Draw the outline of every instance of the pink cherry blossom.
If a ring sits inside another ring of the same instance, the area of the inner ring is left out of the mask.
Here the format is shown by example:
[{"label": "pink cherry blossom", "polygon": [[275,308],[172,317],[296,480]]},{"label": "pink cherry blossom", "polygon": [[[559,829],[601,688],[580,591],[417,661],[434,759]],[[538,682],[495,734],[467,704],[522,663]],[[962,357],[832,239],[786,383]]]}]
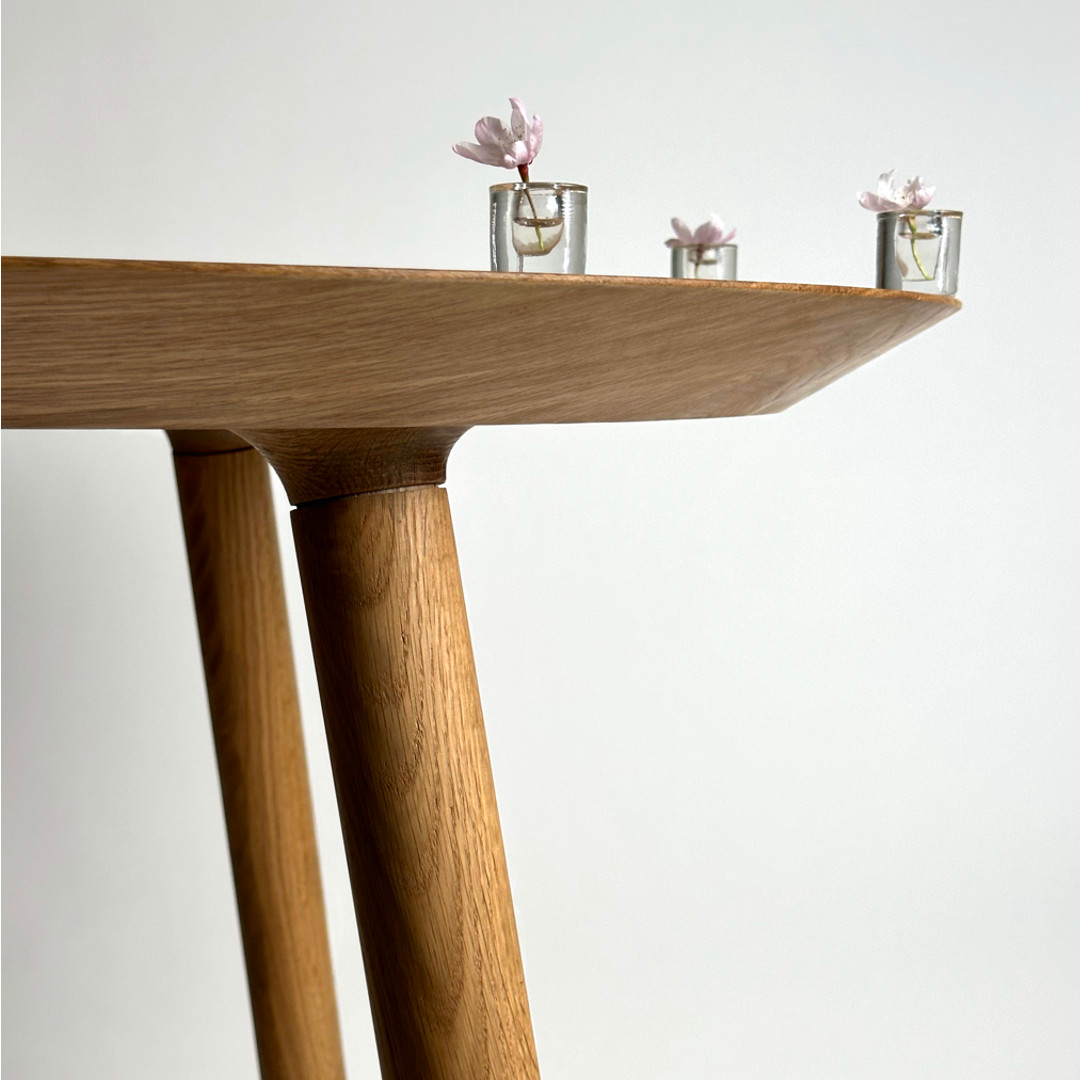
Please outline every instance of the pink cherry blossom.
[{"label": "pink cherry blossom", "polygon": [[529,166],[537,156],[542,144],[543,126],[541,119],[534,115],[529,122],[526,107],[520,98],[509,98],[512,110],[509,129],[499,119],[489,116],[481,118],[475,126],[476,143],[463,142],[455,143],[452,150],[459,155],[484,164],[518,170],[526,181]]},{"label": "pink cherry blossom", "polygon": [[724,222],[714,213],[708,220],[692,232],[683,219],[676,217],[671,219],[671,226],[676,235],[665,242],[669,248],[698,247],[709,247],[727,244],[737,235],[735,228],[725,233]]},{"label": "pink cherry blossom", "polygon": [[892,212],[915,211],[924,208],[932,198],[935,188],[927,186],[918,175],[910,179],[905,184],[898,187],[894,179],[895,169],[879,176],[876,193],[865,191],[858,194],[858,201],[864,208],[876,212]]}]

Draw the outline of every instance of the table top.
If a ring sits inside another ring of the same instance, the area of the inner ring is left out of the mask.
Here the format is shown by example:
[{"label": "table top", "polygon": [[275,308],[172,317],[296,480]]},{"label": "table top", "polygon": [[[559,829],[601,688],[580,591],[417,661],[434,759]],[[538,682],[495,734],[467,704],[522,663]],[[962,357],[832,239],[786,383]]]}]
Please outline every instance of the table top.
[{"label": "table top", "polygon": [[780,411],[960,309],[954,298],[835,286],[594,276],[5,257],[3,261],[3,425],[26,428],[259,429],[465,426],[487,424],[623,421],[736,416]]}]

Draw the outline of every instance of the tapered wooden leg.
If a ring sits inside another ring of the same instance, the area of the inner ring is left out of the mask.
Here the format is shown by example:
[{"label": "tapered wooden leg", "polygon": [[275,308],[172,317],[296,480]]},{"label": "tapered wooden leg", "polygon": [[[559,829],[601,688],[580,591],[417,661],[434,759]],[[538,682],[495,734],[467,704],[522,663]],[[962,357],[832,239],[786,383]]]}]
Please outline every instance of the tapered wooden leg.
[{"label": "tapered wooden leg", "polygon": [[[538,1080],[537,1062],[447,497],[443,487],[414,483],[409,486],[302,503],[293,512],[293,523],[381,1062],[385,1080]],[[296,469],[297,460],[316,462],[326,478],[336,444],[348,485],[387,481],[388,455],[365,444],[361,466],[340,434],[312,432],[304,454],[280,453],[282,437],[247,434],[266,449],[292,492],[313,492],[310,469]],[[417,467],[413,451],[423,441],[403,438],[408,466],[395,475],[439,477],[441,467]],[[341,483],[327,479],[318,490],[333,492]]]},{"label": "tapered wooden leg", "polygon": [[343,1080],[344,1071],[306,765],[268,471],[260,454],[229,433],[170,433],[207,684],[261,1072],[264,1080]]}]

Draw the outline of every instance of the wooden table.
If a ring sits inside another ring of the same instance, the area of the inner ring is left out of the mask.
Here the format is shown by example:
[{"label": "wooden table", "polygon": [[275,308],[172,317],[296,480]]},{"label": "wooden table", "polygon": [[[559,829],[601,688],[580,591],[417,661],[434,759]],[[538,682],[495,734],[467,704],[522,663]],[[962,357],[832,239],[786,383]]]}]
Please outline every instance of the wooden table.
[{"label": "wooden table", "polygon": [[23,428],[161,428],[171,437],[212,718],[262,1075],[266,1078],[327,1080],[344,1076],[267,461],[294,502],[293,526],[383,1076],[396,1080],[536,1080],[538,1070],[447,498],[443,486],[447,456],[458,437],[472,425],[681,419],[778,412],[959,309],[955,299],[865,289],[761,283],[364,269],[9,258],[3,260],[4,426]]}]

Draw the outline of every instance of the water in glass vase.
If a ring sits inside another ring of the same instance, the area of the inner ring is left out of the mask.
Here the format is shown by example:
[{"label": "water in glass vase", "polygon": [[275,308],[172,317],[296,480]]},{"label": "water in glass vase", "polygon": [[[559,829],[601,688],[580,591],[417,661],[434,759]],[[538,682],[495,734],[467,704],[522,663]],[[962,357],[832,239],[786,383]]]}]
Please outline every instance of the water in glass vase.
[{"label": "water in glass vase", "polygon": [[519,255],[528,257],[549,255],[562,240],[565,224],[564,218],[535,218],[518,216],[514,218],[512,228],[512,241],[514,249]]},{"label": "water in glass vase", "polygon": [[496,185],[491,188],[490,215],[491,269],[500,272],[559,273],[583,274],[585,270],[587,209],[587,188],[572,184],[531,182]]},{"label": "water in glass vase", "polygon": [[681,246],[672,249],[672,277],[723,280],[737,280],[737,245],[729,244],[718,245]]},{"label": "water in glass vase", "polygon": [[915,218],[901,216],[899,223],[899,243],[897,249],[897,263],[904,280],[908,282],[933,282],[936,276],[941,243],[941,232],[940,223],[925,221],[917,223]]},{"label": "water in glass vase", "polygon": [[876,283],[879,288],[945,295],[956,294],[962,215],[959,211],[924,210],[919,211],[878,213],[877,275]]}]

